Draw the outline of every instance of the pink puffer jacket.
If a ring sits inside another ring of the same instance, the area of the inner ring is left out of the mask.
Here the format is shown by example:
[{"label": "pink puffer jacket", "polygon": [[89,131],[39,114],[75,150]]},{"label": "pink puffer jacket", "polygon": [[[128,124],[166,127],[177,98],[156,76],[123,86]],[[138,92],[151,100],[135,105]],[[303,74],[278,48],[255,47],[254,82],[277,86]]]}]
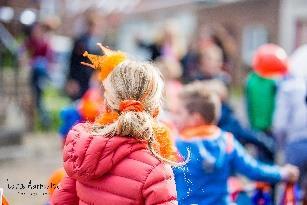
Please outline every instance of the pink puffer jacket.
[{"label": "pink puffer jacket", "polygon": [[161,162],[152,155],[150,151],[146,149],[146,144],[132,138],[127,138],[118,136],[110,138],[90,134],[87,130],[87,125],[81,123],[72,128],[67,137],[64,149],[64,167],[68,175],[62,181],[52,196],[51,204],[56,205],[113,205],[170,204],[177,204],[177,196],[173,173],[171,167]]}]

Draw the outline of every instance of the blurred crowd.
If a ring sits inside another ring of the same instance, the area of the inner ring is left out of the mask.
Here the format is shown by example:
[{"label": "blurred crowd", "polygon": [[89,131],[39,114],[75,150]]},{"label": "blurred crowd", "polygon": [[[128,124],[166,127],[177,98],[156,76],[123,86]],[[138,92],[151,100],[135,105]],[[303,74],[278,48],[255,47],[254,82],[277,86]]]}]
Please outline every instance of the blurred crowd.
[{"label": "blurred crowd", "polygon": [[[220,26],[212,27],[202,26],[187,46],[183,46],[178,35],[180,33],[172,25],[166,24],[160,31],[158,37],[149,43],[140,36],[135,36],[134,43],[136,49],[141,49],[149,54],[150,61],[160,69],[165,81],[165,101],[164,110],[160,116],[161,120],[171,128],[175,130],[177,117],[193,119],[192,115],[194,107],[186,107],[191,110],[187,116],[183,116],[181,108],[183,101],[181,93],[183,89],[196,82],[201,83],[202,89],[207,90],[219,97],[221,108],[214,121],[218,127],[225,131],[232,133],[233,137],[245,147],[258,160],[268,164],[293,164],[284,166],[283,170],[286,174],[287,182],[296,183],[297,167],[301,173],[298,180],[299,200],[304,200],[304,193],[307,189],[306,173],[307,167],[307,71],[306,67],[307,51],[307,45],[303,45],[288,56],[282,47],[272,44],[267,44],[257,48],[253,59],[252,68],[246,78],[243,86],[246,109],[245,108],[248,124],[238,117],[230,100],[233,86],[232,79],[233,71],[236,67],[237,49],[233,38],[226,29]],[[74,38],[72,48],[68,62],[68,71],[61,74],[65,76],[64,92],[71,100],[70,106],[63,108],[60,114],[61,121],[60,134],[64,142],[68,131],[76,122],[87,121],[94,121],[99,114],[103,100],[103,92],[96,72],[79,62],[91,63],[83,54],[87,51],[92,54],[104,55],[96,44],[100,42],[108,46],[101,34],[101,29],[94,18],[87,18],[83,32]],[[29,64],[31,68],[29,82],[35,110],[41,124],[47,129],[51,119],[44,104],[43,95],[47,83],[52,80],[50,76],[56,56],[52,49],[50,38],[52,34],[52,27],[45,23],[37,22],[30,26],[27,31],[20,50],[20,60]],[[195,105],[196,112],[210,113],[206,108]],[[276,187],[272,186],[272,197],[276,191]],[[260,170],[255,166],[251,173]],[[193,95],[186,95],[186,98],[193,98]],[[183,122],[186,126],[191,121]],[[276,162],[277,157],[282,159]],[[267,180],[275,182],[279,180]]]}]

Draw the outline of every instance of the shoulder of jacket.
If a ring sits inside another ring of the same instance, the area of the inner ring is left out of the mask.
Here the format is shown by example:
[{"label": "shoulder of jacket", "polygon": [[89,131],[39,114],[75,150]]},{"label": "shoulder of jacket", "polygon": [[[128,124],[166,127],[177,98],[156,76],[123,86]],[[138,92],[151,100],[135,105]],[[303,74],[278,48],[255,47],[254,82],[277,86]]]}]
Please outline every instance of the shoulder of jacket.
[{"label": "shoulder of jacket", "polygon": [[137,150],[131,153],[130,152],[129,158],[135,160],[135,161],[140,163],[144,163],[150,166],[151,167],[155,167],[157,166],[162,162],[154,156],[150,151],[151,150],[145,149],[139,149],[141,150]]}]

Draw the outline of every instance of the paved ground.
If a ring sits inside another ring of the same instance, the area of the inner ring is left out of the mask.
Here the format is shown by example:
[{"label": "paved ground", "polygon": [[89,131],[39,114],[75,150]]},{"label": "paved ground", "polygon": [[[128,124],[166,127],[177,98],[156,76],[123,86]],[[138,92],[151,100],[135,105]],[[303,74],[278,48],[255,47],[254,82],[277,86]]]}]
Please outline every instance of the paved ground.
[{"label": "paved ground", "polygon": [[46,188],[42,187],[47,184],[49,176],[51,175],[52,171],[61,166],[61,155],[59,137],[55,134],[27,134],[24,138],[24,146],[18,146],[2,149],[0,147],[0,187],[4,188],[4,193],[12,205],[41,205],[45,204],[48,198]]}]

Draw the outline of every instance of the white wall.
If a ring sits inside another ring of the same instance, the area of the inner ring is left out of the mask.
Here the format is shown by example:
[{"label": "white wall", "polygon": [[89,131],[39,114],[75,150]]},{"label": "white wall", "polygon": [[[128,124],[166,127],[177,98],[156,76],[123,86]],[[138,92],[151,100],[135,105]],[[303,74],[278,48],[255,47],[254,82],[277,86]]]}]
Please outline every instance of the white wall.
[{"label": "white wall", "polygon": [[307,18],[307,0],[281,0],[280,17],[280,24],[279,41],[281,46],[286,50],[288,54],[291,54],[295,48],[296,25],[297,19],[303,18]]},{"label": "white wall", "polygon": [[161,15],[154,15],[154,17],[150,17],[142,18],[142,16],[128,20],[122,24],[119,30],[118,39],[118,43],[117,47],[126,52],[137,58],[141,58],[143,59],[148,57],[146,53],[136,47],[135,41],[135,37],[138,36],[145,40],[149,42],[153,42],[157,35],[157,34],[162,28],[166,21],[170,20],[177,25],[176,27],[185,45],[195,30],[197,25],[197,18],[193,11],[181,11],[174,13],[170,13],[166,11],[161,11]]}]

